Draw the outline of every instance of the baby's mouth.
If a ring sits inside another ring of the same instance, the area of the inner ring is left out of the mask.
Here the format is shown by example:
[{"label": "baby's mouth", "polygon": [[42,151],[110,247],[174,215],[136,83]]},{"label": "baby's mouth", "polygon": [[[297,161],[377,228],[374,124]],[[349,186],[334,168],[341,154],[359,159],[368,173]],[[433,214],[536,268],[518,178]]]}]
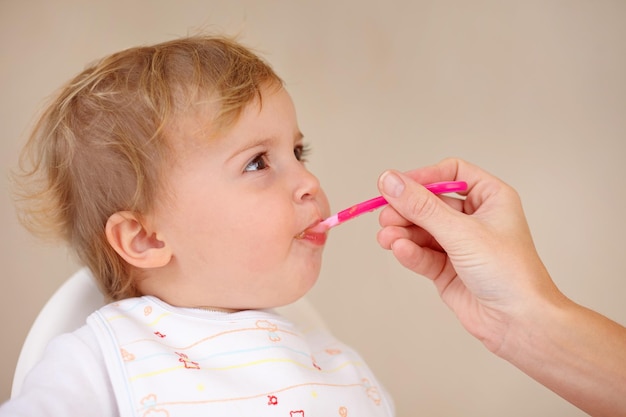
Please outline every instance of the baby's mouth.
[{"label": "baby's mouth", "polygon": [[307,228],[295,236],[296,239],[304,239],[306,235],[312,231],[321,221],[319,220],[307,226]]},{"label": "baby's mouth", "polygon": [[325,244],[327,237],[327,233],[314,232],[306,230],[296,236],[295,238],[301,240],[306,240],[311,242],[315,244],[321,245]]},{"label": "baby's mouth", "polygon": [[326,242],[327,236],[327,231],[320,232],[314,228],[320,223],[317,223],[310,226],[299,234],[295,236],[295,239],[302,240],[306,240],[316,244],[322,245]]}]

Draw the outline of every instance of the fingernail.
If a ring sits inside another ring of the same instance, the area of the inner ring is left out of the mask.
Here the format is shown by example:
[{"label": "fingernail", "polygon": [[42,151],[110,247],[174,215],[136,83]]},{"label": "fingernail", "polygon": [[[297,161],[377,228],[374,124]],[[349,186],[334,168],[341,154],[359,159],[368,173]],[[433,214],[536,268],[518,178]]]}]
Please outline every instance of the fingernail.
[{"label": "fingernail", "polygon": [[388,171],[383,175],[382,182],[382,186],[383,192],[392,197],[399,197],[402,193],[405,187],[404,183],[401,178],[397,175],[389,171]]}]

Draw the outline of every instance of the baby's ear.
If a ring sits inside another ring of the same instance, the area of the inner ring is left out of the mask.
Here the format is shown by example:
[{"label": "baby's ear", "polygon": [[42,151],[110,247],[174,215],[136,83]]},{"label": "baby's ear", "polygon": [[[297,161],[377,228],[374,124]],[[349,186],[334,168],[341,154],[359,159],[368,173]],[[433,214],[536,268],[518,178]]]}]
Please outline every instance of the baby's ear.
[{"label": "baby's ear", "polygon": [[122,211],[115,213],[109,217],[105,229],[107,240],[114,250],[128,263],[138,268],[156,268],[164,266],[168,264],[172,257],[171,248],[164,241],[160,240],[158,235],[154,232],[146,229],[136,214],[128,211]]}]

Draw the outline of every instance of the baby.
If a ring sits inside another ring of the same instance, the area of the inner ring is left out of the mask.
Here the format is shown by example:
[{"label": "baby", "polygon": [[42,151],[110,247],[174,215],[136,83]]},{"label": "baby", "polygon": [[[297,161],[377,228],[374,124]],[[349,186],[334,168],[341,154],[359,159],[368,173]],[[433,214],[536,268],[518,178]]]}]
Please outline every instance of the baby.
[{"label": "baby", "polygon": [[91,66],[68,83],[40,119],[25,149],[21,219],[32,231],[47,231],[66,239],[97,280],[103,293],[112,303],[92,314],[83,328],[52,340],[42,360],[25,380],[21,395],[0,407],[0,415],[181,416],[393,416],[393,404],[358,354],[322,330],[306,332],[271,310],[298,300],[317,282],[326,235],[307,231],[330,213],[328,202],[316,177],[305,168],[307,152],[291,98],[270,66],[236,41],[220,37],[195,36],[118,52]]}]

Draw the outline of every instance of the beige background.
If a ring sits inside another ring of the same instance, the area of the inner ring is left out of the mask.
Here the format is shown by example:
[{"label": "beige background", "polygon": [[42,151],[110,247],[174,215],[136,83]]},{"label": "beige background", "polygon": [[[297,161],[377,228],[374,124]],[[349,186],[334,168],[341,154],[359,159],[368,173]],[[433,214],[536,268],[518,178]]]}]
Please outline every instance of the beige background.
[{"label": "beige background", "polygon": [[[285,80],[298,108],[300,125],[314,149],[310,168],[319,176],[336,210],[376,195],[376,178],[385,168],[410,169],[453,155],[469,159],[505,179],[520,191],[538,248],[560,287],[572,298],[626,324],[626,281],[621,263],[626,252],[624,165],[626,140],[626,3],[620,0],[438,1],[274,1],[144,0],[140,1],[0,0],[0,118],[1,213],[0,372],[0,402],[8,398],[13,369],[23,338],[42,304],[76,267],[65,249],[39,243],[17,225],[6,179],[33,118],[47,96],[90,61],[125,47],[165,40],[201,29],[243,34],[242,40],[268,58]],[[310,297],[339,336],[359,349],[395,397],[399,416],[579,416],[580,412],[487,351],[461,328],[428,281],[404,270],[376,244],[377,217],[371,214],[334,231],[328,244],[322,277]]]}]

